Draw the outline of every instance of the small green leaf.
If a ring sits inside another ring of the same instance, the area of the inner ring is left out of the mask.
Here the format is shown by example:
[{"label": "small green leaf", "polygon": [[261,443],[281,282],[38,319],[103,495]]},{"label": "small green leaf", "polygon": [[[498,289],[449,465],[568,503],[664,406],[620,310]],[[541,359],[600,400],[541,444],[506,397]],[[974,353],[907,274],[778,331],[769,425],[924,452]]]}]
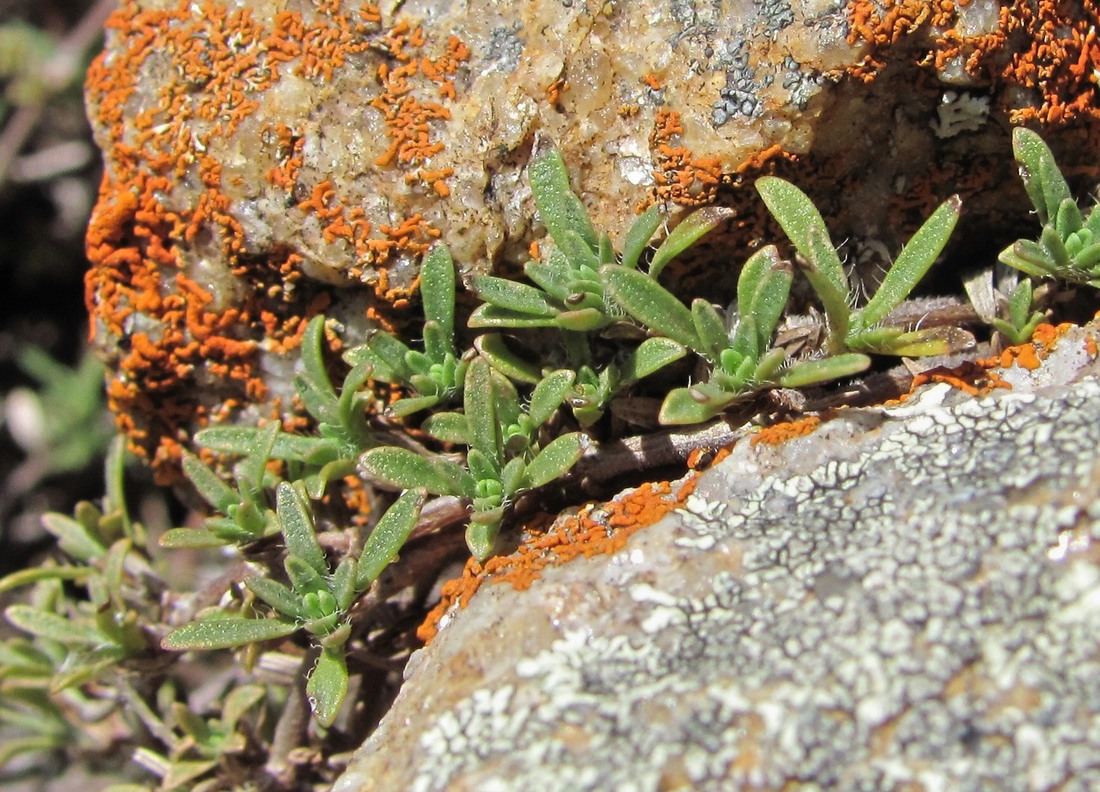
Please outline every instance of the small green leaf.
[{"label": "small green leaf", "polygon": [[1032,240],[1019,240],[1000,252],[998,259],[1001,263],[1019,270],[1031,277],[1039,279],[1056,277],[1053,263],[1043,248]]},{"label": "small green leaf", "polygon": [[622,385],[629,385],[684,357],[687,351],[684,346],[671,339],[662,337],[653,337],[645,340],[633,351],[621,368]]},{"label": "small green leaf", "polygon": [[488,481],[499,481],[500,469],[494,462],[479,450],[471,447],[467,455],[467,465],[471,475],[475,481],[475,495],[478,493],[476,485]]},{"label": "small green leaf", "polygon": [[501,429],[498,422],[497,407],[492,378],[492,370],[484,359],[477,358],[471,362],[467,370],[464,392],[464,406],[469,425],[471,447],[478,450],[492,460],[497,469],[503,464]]},{"label": "small green leaf", "polygon": [[[317,599],[309,600],[307,595],[311,594],[316,595],[320,592],[327,589],[325,576],[320,573],[300,558],[288,554],[285,558],[283,564],[292,588],[304,605],[308,608],[311,602],[316,605]],[[309,614],[313,617],[328,615],[331,611],[319,611],[311,610]]]},{"label": "small green leaf", "polygon": [[116,645],[102,645],[91,648],[71,648],[65,662],[53,675],[49,682],[49,692],[53,694],[83,685],[118,667],[121,662],[129,655],[124,647]]},{"label": "small green leaf", "polygon": [[569,283],[572,277],[568,262],[561,251],[553,248],[545,261],[531,260],[524,265],[524,272],[529,278],[549,295],[560,301],[564,301],[571,291]]},{"label": "small green leaf", "polygon": [[559,244],[567,232],[576,233],[592,251],[598,250],[598,238],[583,204],[573,192],[569,183],[568,173],[557,149],[547,140],[536,141],[536,150],[527,170],[539,217],[553,239]]},{"label": "small green leaf", "polygon": [[161,779],[159,789],[168,791],[187,787],[218,765],[217,760],[189,760],[177,759],[170,762],[168,771]]},{"label": "small green leaf", "polygon": [[906,332],[898,328],[882,327],[865,331],[853,339],[852,346],[865,351],[901,356],[911,357],[950,354],[972,348],[975,343],[974,337],[968,332],[959,328],[949,327],[938,327]]},{"label": "small green leaf", "polygon": [[334,391],[331,381],[328,377],[323,354],[325,316],[317,314],[308,324],[302,336],[301,353],[301,359],[307,376],[311,379],[320,387],[328,391]]},{"label": "small green leaf", "polygon": [[296,619],[305,620],[312,617],[302,603],[301,596],[286,586],[269,578],[257,576],[244,579],[244,584],[250,591],[280,614]]},{"label": "small green leaf", "polygon": [[761,385],[769,385],[774,384],[777,373],[787,361],[787,354],[784,348],[772,348],[757,359],[754,370],[751,375],[750,384]]},{"label": "small green leaf", "polygon": [[547,374],[536,386],[532,394],[528,414],[534,427],[539,427],[548,421],[565,399],[573,383],[575,375],[572,371],[562,369]]},{"label": "small green leaf", "polygon": [[240,495],[222,481],[215,473],[196,457],[184,451],[182,462],[183,470],[187,477],[195,487],[201,497],[209,504],[223,514],[227,512],[230,506],[240,502]]},{"label": "small green leaf", "polygon": [[828,230],[820,213],[807,195],[791,183],[777,177],[765,176],[757,179],[756,188],[770,212],[798,250],[837,291],[847,295],[848,286],[842,263],[829,237]]},{"label": "small green leaf", "polygon": [[262,619],[224,618],[193,622],[171,631],[161,642],[162,648],[169,651],[208,650],[233,647],[276,639],[289,635],[298,629],[295,621],[278,618]]},{"label": "small green leaf", "polygon": [[421,429],[442,442],[469,445],[469,426],[465,415],[453,412],[444,412],[442,413],[435,413],[428,417],[421,426]]},{"label": "small green leaf", "polygon": [[109,444],[105,464],[106,508],[107,512],[117,512],[122,521],[125,532],[134,539],[136,543],[141,543],[140,538],[135,535],[134,528],[130,518],[126,501],[124,484],[127,455],[126,443],[122,435],[116,435]]},{"label": "small green leaf", "polygon": [[1030,279],[1025,278],[1018,283],[1011,296],[1008,303],[1008,311],[1009,319],[1016,328],[1021,328],[1027,323],[1032,300],[1032,285]]},{"label": "small green leaf", "polygon": [[344,648],[323,648],[316,665],[309,674],[306,690],[314,715],[320,725],[327,727],[332,725],[338,715],[347,693],[349,679]]},{"label": "small green leaf", "polygon": [[438,325],[449,347],[453,347],[454,331],[454,312],[456,288],[456,280],[454,264],[448,249],[444,244],[436,244],[422,262],[420,276],[420,289],[425,319]]},{"label": "small green leaf", "polygon": [[509,499],[526,487],[525,474],[525,464],[523,456],[517,456],[507,462],[501,474],[500,480],[502,495],[505,499]]},{"label": "small green leaf", "polygon": [[411,397],[402,398],[395,402],[387,408],[386,413],[395,418],[403,418],[433,407],[441,402],[441,397],[436,395],[429,396]]},{"label": "small green leaf", "polygon": [[598,262],[598,266],[616,263],[616,255],[610,237],[607,233],[601,233],[599,240]]},{"label": "small green leaf", "polygon": [[596,249],[590,246],[579,234],[572,230],[564,230],[559,238],[555,237],[555,242],[569,260],[573,270],[578,270],[583,267],[593,270],[599,269],[600,263]]},{"label": "small green leaf", "polygon": [[368,538],[358,562],[355,585],[356,591],[364,591],[380,576],[385,569],[397,556],[409,535],[416,525],[427,494],[423,489],[406,491],[392,504],[373,529]]},{"label": "small green leaf", "polygon": [[778,384],[783,387],[798,388],[854,375],[863,371],[870,367],[871,361],[866,355],[855,353],[847,353],[794,364],[779,377]]},{"label": "small green leaf", "polygon": [[534,488],[542,486],[564,475],[580,458],[588,447],[588,438],[577,431],[557,437],[544,447],[526,467],[525,474],[527,486]]},{"label": "small green leaf", "polygon": [[619,266],[605,266],[599,271],[606,287],[617,303],[632,317],[655,332],[692,349],[701,350],[703,345],[696,332],[691,311],[673,295],[645,274]]},{"label": "small green leaf", "polygon": [[103,556],[106,550],[103,544],[89,532],[87,528],[79,522],[59,513],[45,513],[41,519],[42,525],[47,531],[58,539],[58,546],[69,557],[82,562],[90,562]]},{"label": "small green leaf", "polygon": [[879,323],[905,299],[933,264],[949,238],[957,222],[961,208],[961,201],[956,194],[940,205],[906,244],[888,271],[873,298],[853,318],[850,333],[858,333]]},{"label": "small green leaf", "polygon": [[649,277],[656,280],[668,263],[690,247],[702,237],[736,214],[734,210],[728,207],[708,206],[691,213],[672,230],[655,252],[649,268]]},{"label": "small green leaf", "polygon": [[346,611],[354,600],[356,593],[356,584],[357,561],[354,557],[346,556],[340,560],[329,582],[329,588],[335,601],[336,610],[342,613]]},{"label": "small green leaf", "polygon": [[692,302],[691,309],[695,330],[702,346],[701,353],[706,358],[712,361],[716,360],[721,351],[726,348],[729,342],[724,321],[722,317],[714,307],[708,301],[698,298]]},{"label": "small green leaf", "polygon": [[20,570],[10,574],[0,579],[0,594],[12,590],[43,580],[65,580],[79,582],[83,582],[96,572],[95,568],[84,566],[75,567],[69,566],[41,566]]},{"label": "small green leaf", "polygon": [[247,455],[243,467],[243,476],[254,491],[248,494],[258,498],[262,489],[265,476],[267,463],[271,457],[278,436],[281,432],[281,427],[279,421],[271,421],[257,431],[254,444]]},{"label": "small green leaf", "polygon": [[503,509],[495,509],[488,512],[475,512],[472,516],[465,533],[466,542],[472,556],[481,563],[487,560],[491,555],[495,546],[503,515]]},{"label": "small green leaf", "polygon": [[839,289],[810,262],[796,259],[796,263],[804,274],[821,301],[826,315],[828,335],[826,349],[831,353],[837,353],[845,349],[849,338],[850,317],[847,288]]},{"label": "small green leaf", "polygon": [[[758,356],[769,347],[776,327],[784,312],[793,279],[790,263],[779,259],[777,248],[769,245],[755,252],[746,263],[740,277],[744,279],[749,272],[747,288],[743,290],[739,278],[738,289],[738,312],[744,314],[746,310],[754,318],[753,356]],[[744,290],[747,303],[741,301]]]},{"label": "small green leaf", "polygon": [[1067,240],[1073,234],[1079,231],[1083,226],[1083,218],[1079,208],[1072,198],[1068,197],[1058,205],[1054,226],[1058,234],[1063,240]]},{"label": "small green leaf", "polygon": [[475,481],[459,464],[440,458],[429,459],[406,449],[387,446],[369,450],[360,457],[360,466],[369,476],[401,489],[413,490],[422,488],[433,494],[473,497]]},{"label": "small green leaf", "polygon": [[636,269],[642,255],[663,219],[658,207],[654,205],[636,218],[625,236],[621,260],[621,265],[629,269]]},{"label": "small green leaf", "polygon": [[425,353],[430,360],[437,364],[443,363],[448,354],[453,354],[453,342],[452,337],[448,337],[440,325],[432,320],[426,320],[423,326],[423,341]]},{"label": "small green leaf", "polygon": [[1070,197],[1069,187],[1061,175],[1051,151],[1038,134],[1023,127],[1018,127],[1013,130],[1013,147],[1015,158],[1022,165],[1021,174],[1027,191],[1039,216],[1041,223],[1046,224],[1054,218],[1058,207],[1064,200]]},{"label": "small green leaf", "polygon": [[406,362],[406,358],[410,351],[408,346],[387,332],[377,331],[368,338],[365,350],[369,351],[369,355],[364,354],[358,358],[350,354],[346,356],[349,362],[354,364],[364,360],[372,364],[374,378],[382,381],[402,383],[406,382],[412,373]]},{"label": "small green leaf", "polygon": [[67,618],[53,612],[21,604],[8,606],[4,614],[10,623],[22,630],[38,637],[56,641],[65,645],[82,644],[95,646],[112,643],[95,627],[86,621]]},{"label": "small green leaf", "polygon": [[265,689],[262,685],[254,684],[248,684],[233,688],[226,697],[222,707],[220,721],[223,729],[230,731],[234,730],[242,717],[250,710],[265,700],[267,694]]},{"label": "small green leaf", "polygon": [[299,374],[294,377],[294,386],[299,398],[306,409],[317,421],[334,425],[338,425],[339,419],[339,399],[334,390],[321,384],[304,374]]},{"label": "small green leaf", "polygon": [[329,571],[324,552],[317,540],[311,510],[305,492],[288,482],[280,482],[276,490],[277,512],[280,521],[288,555],[299,559],[310,566],[319,575],[327,575]]},{"label": "small green leaf", "polygon": [[476,276],[474,280],[474,288],[479,298],[490,305],[526,316],[538,318],[551,318],[557,315],[558,309],[550,303],[544,293],[533,286],[493,276]]},{"label": "small green leaf", "polygon": [[[251,427],[235,427],[223,426],[203,429],[196,433],[195,440],[201,446],[220,453],[243,455],[254,453],[262,442],[261,432],[271,430]],[[269,456],[273,459],[303,461],[323,463],[325,455],[331,453],[328,441],[321,438],[304,437],[277,432]]]},{"label": "small green leaf", "polygon": [[468,327],[475,329],[508,328],[548,328],[556,326],[557,318],[556,314],[538,316],[502,308],[488,304],[482,304],[475,309],[468,320]]},{"label": "small green leaf", "polygon": [[735,400],[736,396],[730,393],[726,399],[698,399],[692,388],[677,388],[670,392],[663,402],[657,419],[661,425],[684,425],[702,423],[718,415],[731,403]]},{"label": "small green leaf", "polygon": [[582,309],[558,312],[553,324],[564,330],[580,332],[588,332],[598,330],[610,324],[612,319],[605,314],[603,310],[592,307]]},{"label": "small green leaf", "polygon": [[474,346],[493,368],[508,377],[519,382],[534,384],[538,383],[541,377],[541,373],[537,365],[522,358],[510,349],[501,335],[493,333],[481,335],[475,339]]}]

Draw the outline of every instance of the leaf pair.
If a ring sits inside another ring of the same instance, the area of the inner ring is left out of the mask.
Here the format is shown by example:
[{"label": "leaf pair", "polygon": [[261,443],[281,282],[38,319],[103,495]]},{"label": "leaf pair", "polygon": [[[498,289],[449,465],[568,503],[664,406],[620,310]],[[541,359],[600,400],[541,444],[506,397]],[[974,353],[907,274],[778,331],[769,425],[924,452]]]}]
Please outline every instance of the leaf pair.
[{"label": "leaf pair", "polygon": [[972,339],[955,329],[934,328],[912,331],[882,325],[888,316],[909,294],[934,263],[954,229],[961,209],[961,202],[956,195],[939,206],[904,247],[888,271],[872,299],[861,309],[850,311],[850,290],[847,277],[822,217],[808,196],[792,184],[776,177],[765,176],[757,180],[756,187],[769,210],[783,229],[800,255],[796,262],[821,300],[827,318],[828,334],[826,349],[831,355],[850,351],[912,356],[942,354],[969,346]]},{"label": "leaf pair", "polygon": [[544,485],[561,476],[579,459],[586,447],[585,438],[577,432],[561,435],[542,448],[539,442],[539,430],[557,411],[573,382],[572,372],[561,371],[548,374],[534,389],[528,410],[520,410],[518,393],[508,380],[491,368],[487,362],[479,358],[470,363],[464,387],[464,413],[435,413],[424,425],[425,430],[442,441],[467,445],[466,465],[439,456],[425,457],[403,448],[387,447],[368,450],[360,459],[361,469],[371,478],[405,490],[419,488],[436,495],[455,496],[471,501],[473,511],[467,531],[467,542],[473,555],[481,561],[490,556],[507,506],[519,492]]},{"label": "leaf pair", "polygon": [[1013,149],[1025,187],[1043,226],[1038,241],[1019,240],[999,254],[998,260],[1035,278],[1055,278],[1100,288],[1100,210],[1094,205],[1086,219],[1074,200],[1049,148],[1036,133],[1024,128],[1016,128],[1013,133]]},{"label": "leaf pair", "polygon": [[445,245],[436,245],[422,261],[420,276],[420,289],[425,319],[423,330],[423,351],[413,350],[390,333],[379,331],[374,333],[364,345],[353,348],[345,354],[345,361],[356,367],[364,365],[369,366],[371,379],[408,387],[415,394],[398,400],[387,409],[390,415],[402,417],[459,399],[468,359],[456,352],[454,338],[456,275],[453,261]]}]

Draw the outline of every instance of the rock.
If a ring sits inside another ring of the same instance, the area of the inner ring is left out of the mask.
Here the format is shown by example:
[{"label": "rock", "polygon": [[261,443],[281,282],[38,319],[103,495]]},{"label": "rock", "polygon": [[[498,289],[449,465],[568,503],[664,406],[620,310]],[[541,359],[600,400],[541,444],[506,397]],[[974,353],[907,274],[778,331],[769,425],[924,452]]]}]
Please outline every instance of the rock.
[{"label": "rock", "polygon": [[[374,326],[406,323],[420,255],[438,239],[448,243],[466,273],[517,263],[539,231],[524,170],[537,133],[557,141],[597,225],[619,238],[640,205],[660,201],[674,217],[687,207],[717,201],[740,206],[741,218],[729,234],[740,245],[764,234],[763,211],[747,189],[753,175],[770,166],[785,168],[826,207],[837,239],[850,238],[858,259],[884,249],[888,254],[934,203],[956,188],[977,196],[981,187],[1013,183],[968,203],[975,239],[1003,240],[989,231],[1003,214],[1021,218],[1025,205],[1012,173],[1006,129],[1008,119],[1064,124],[1077,161],[1094,150],[1095,88],[1085,64],[1100,65],[1092,4],[1056,12],[1046,2],[974,0],[967,4],[839,2],[634,3],[411,0],[403,3],[125,0],[108,25],[107,49],[90,70],[87,93],[92,124],[107,161],[102,190],[88,236],[88,299],[96,345],[111,365],[110,402],[133,444],[167,477],[195,428],[210,422],[253,422],[272,416],[295,420],[290,383],[303,324],[320,310],[337,319],[352,343]],[[685,290],[733,285],[727,243],[678,274]]]},{"label": "rock", "polygon": [[[498,567],[527,590],[483,581],[464,609],[451,608],[431,644],[413,657],[398,700],[335,787],[335,791],[467,789],[517,790],[790,788],[1093,789],[1100,785],[1100,667],[1095,644],[1100,625],[1100,462],[1100,390],[1094,326],[1057,336],[1049,331],[1041,367],[1029,347],[1010,353],[982,379],[984,396],[949,371],[932,372],[908,400],[889,406],[841,410],[818,426],[776,428],[736,444],[729,456],[679,491],[684,505],[628,539],[619,550],[543,568],[537,580],[516,572],[553,551],[546,540]],[[651,498],[630,492],[613,505],[584,512],[587,522],[611,524]]]}]

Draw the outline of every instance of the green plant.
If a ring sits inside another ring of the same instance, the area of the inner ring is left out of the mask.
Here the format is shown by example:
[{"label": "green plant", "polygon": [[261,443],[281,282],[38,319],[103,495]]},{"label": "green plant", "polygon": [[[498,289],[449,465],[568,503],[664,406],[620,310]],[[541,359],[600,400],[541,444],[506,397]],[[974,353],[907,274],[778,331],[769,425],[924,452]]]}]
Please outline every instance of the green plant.
[{"label": "green plant", "polygon": [[[609,456],[637,445],[637,471],[677,461],[645,450],[645,438],[627,438],[619,413],[602,420],[616,400],[664,398],[658,418],[665,425],[701,424],[766,388],[807,386],[864,371],[872,353],[930,354],[960,347],[961,330],[911,330],[886,324],[942,250],[960,212],[957,198],[940,205],[904,249],[867,305],[853,311],[847,278],[820,214],[800,190],[776,178],[761,178],[758,190],[801,256],[792,265],[770,244],[751,255],[740,270],[735,299],[726,311],[698,298],[688,306],[657,281],[666,265],[730,214],[715,208],[690,215],[652,251],[647,248],[662,219],[655,207],[636,219],[617,253],[607,235],[596,233],[556,151],[542,144],[531,167],[532,191],[549,239],[524,271],[534,286],[488,277],[474,279],[483,304],[474,311],[471,328],[496,330],[467,341],[455,325],[456,269],[447,250],[437,245],[422,263],[421,286],[425,318],[422,350],[381,331],[345,353],[343,379],[332,377],[341,361],[326,359],[325,333],[340,326],[317,316],[306,327],[296,391],[316,430],[310,436],[287,432],[277,420],[258,427],[215,427],[196,433],[204,456],[185,455],[183,470],[210,509],[200,528],[172,528],[160,537],[163,548],[231,545],[229,570],[200,595],[173,590],[145,548],[146,532],[125,510],[120,447],[109,455],[108,495],[100,506],[80,504],[72,517],[50,514],[44,519],[59,552],[41,565],[0,579],[0,593],[22,588],[28,595],[4,614],[22,634],[0,643],[0,765],[14,755],[91,745],[91,725],[109,720],[111,734],[127,733],[136,763],[158,777],[160,788],[210,790],[246,786],[288,754],[329,753],[346,726],[354,732],[356,708],[344,707],[353,677],[379,658],[375,613],[395,608],[410,579],[429,584],[459,539],[440,528],[464,520],[470,554],[483,561],[499,548],[501,528],[519,497],[552,484],[591,483]],[[985,315],[1008,342],[1023,340],[1044,317],[1030,280],[998,279],[989,272]],[[1074,227],[1067,191],[1046,148],[1017,132],[1017,156],[1036,177],[1027,183],[1042,218],[1056,233]],[[800,349],[780,339],[796,272],[803,271],[825,308],[827,334],[821,348]],[[211,706],[194,706],[194,681],[212,663],[209,649],[244,649]],[[403,491],[396,497],[380,494],[373,506],[389,505],[371,529],[349,528],[348,490],[365,483]],[[1060,241],[1068,257],[1092,255],[1082,243],[1097,211]],[[371,382],[387,382],[409,390],[383,417]],[[716,423],[675,433],[700,447],[713,445]],[[680,365],[641,381],[691,354],[700,381],[685,387]],[[404,427],[387,419],[424,413],[419,434],[397,433]],[[43,391],[68,398],[77,381],[64,375]],[[280,681],[259,683],[257,672],[284,663]],[[408,645],[394,643],[380,660],[399,660]],[[524,345],[526,330],[555,330]],[[300,781],[293,769],[279,782],[288,789]],[[414,596],[406,617],[424,605]],[[45,365],[43,383],[57,372]]]},{"label": "green plant", "polygon": [[1019,240],[1001,252],[998,257],[1001,262],[1017,269],[1034,278],[1054,278],[1100,288],[1100,210],[1094,205],[1087,217],[1083,216],[1048,146],[1036,133],[1024,128],[1016,128],[1013,132],[1013,149],[1025,187],[1043,227],[1038,240]]},{"label": "green plant", "polygon": [[852,311],[848,279],[821,215],[808,196],[792,184],[776,177],[761,177],[755,185],[769,210],[783,229],[800,255],[796,262],[821,300],[827,319],[826,352],[833,354],[849,351],[911,356],[942,354],[968,346],[973,339],[953,329],[933,328],[910,331],[884,324],[891,312],[902,303],[936,260],[954,229],[961,209],[961,202],[956,195],[939,206],[904,247],[888,271],[875,294],[863,308]]},{"label": "green plant", "polygon": [[1018,345],[1030,340],[1037,326],[1047,318],[1045,312],[1038,310],[1032,310],[1033,302],[1033,288],[1030,278],[1022,278],[1004,302],[1004,318],[992,317],[989,324],[1011,345]]},{"label": "green plant", "polygon": [[399,399],[387,409],[394,417],[403,417],[438,405],[461,400],[461,392],[469,357],[456,352],[454,336],[456,276],[453,261],[445,245],[436,245],[423,260],[420,277],[420,289],[425,319],[423,327],[424,352],[413,350],[390,333],[379,331],[373,333],[366,344],[352,348],[343,357],[352,366],[368,366],[370,379],[402,385],[411,389],[415,395]]},{"label": "green plant", "polygon": [[[636,269],[652,236],[661,224],[661,214],[655,205],[637,218],[626,235],[621,257],[617,257],[607,234],[597,235],[581,199],[571,190],[566,169],[557,149],[546,145],[533,159],[529,169],[531,185],[539,215],[552,241],[542,245],[543,260],[530,260],[523,270],[534,286],[492,276],[477,276],[473,282],[476,294],[484,303],[470,316],[470,328],[525,328],[552,327],[574,331],[594,331],[607,327],[622,316],[615,304],[606,297],[598,272],[600,267],[617,262],[628,269]],[[666,237],[650,260],[649,275],[656,279],[665,265],[734,213],[722,207],[710,207],[693,212]]]},{"label": "green plant", "polygon": [[205,520],[202,529],[183,528],[170,530],[160,539],[163,546],[194,547],[245,543],[278,533],[277,520],[264,491],[274,491],[280,479],[267,466],[271,460],[280,460],[286,467],[286,478],[302,483],[305,492],[313,499],[321,498],[329,483],[353,472],[359,453],[378,443],[366,420],[366,411],[373,394],[364,386],[373,369],[369,360],[356,363],[345,377],[339,394],[328,376],[323,355],[324,316],[316,316],[308,325],[302,339],[302,371],[295,378],[296,391],[317,425],[317,437],[284,433],[276,421],[261,427],[214,427],[197,432],[195,442],[215,452],[243,457],[233,468],[236,487],[232,487],[193,454],[183,454],[183,470],[198,492],[217,513]]},{"label": "green plant", "polygon": [[31,727],[24,737],[8,742],[0,757],[4,761],[21,752],[61,749],[70,741],[87,742],[70,724],[71,710],[96,720],[108,717],[118,702],[83,692],[87,685],[114,686],[120,670],[134,669],[156,653],[155,628],[159,618],[158,595],[164,584],[149,565],[144,528],[130,519],[122,495],[123,452],[121,443],[116,441],[107,458],[107,494],[101,507],[85,501],[77,505],[74,515],[48,514],[43,519],[44,528],[55,537],[62,559],[50,559],[37,566],[18,571],[0,579],[0,593],[22,588],[30,589],[26,601],[8,606],[3,613],[9,623],[31,638],[12,637],[0,644],[0,724]]},{"label": "green plant", "polygon": [[759,389],[774,386],[803,386],[860,372],[870,366],[870,359],[860,354],[844,354],[789,364],[785,350],[770,345],[787,300],[793,276],[789,262],[781,261],[774,246],[767,246],[749,257],[739,276],[736,304],[728,320],[706,300],[694,299],[690,309],[652,279],[624,267],[608,266],[600,271],[609,292],[628,314],[647,327],[693,350],[710,365],[710,378],[702,383],[672,390],[662,404],[658,421],[667,425],[700,423],[713,417],[740,398]]},{"label": "green plant", "polygon": [[[475,292],[485,302],[474,311],[468,325],[473,328],[559,328],[568,363],[576,376],[567,403],[582,427],[592,427],[604,414],[609,404],[624,390],[687,354],[685,347],[670,338],[650,338],[617,358],[598,360],[592,349],[592,334],[624,319],[622,309],[606,294],[599,268],[614,264],[635,271],[643,261],[648,244],[663,220],[656,205],[638,217],[625,235],[621,254],[616,254],[608,234],[597,235],[582,201],[571,189],[566,168],[556,148],[545,144],[530,165],[530,181],[538,212],[551,240],[542,242],[542,259],[528,261],[523,270],[534,286],[491,276],[480,276],[474,279]],[[707,207],[691,213],[669,233],[649,258],[648,277],[655,280],[667,264],[734,213],[725,207]],[[498,370],[517,381],[535,385],[541,378],[542,371],[513,353],[500,334],[485,334],[475,341],[478,351]]]},{"label": "green plant", "polygon": [[439,440],[468,446],[465,465],[440,456],[426,457],[406,449],[385,446],[364,452],[359,464],[370,478],[405,490],[420,488],[432,494],[463,498],[471,503],[472,512],[465,536],[472,556],[483,561],[491,554],[506,510],[516,495],[525,490],[537,488],[564,475],[582,455],[588,445],[585,436],[577,432],[562,434],[543,445],[538,433],[559,408],[573,380],[572,372],[561,370],[543,377],[532,393],[529,409],[521,410],[516,388],[481,359],[473,360],[466,374],[464,413],[437,413],[426,422],[425,429]]},{"label": "green plant", "polygon": [[38,383],[37,389],[16,388],[7,395],[5,411],[13,437],[26,453],[27,458],[9,486],[25,490],[44,477],[83,469],[103,454],[114,433],[105,405],[103,389],[103,366],[91,352],[85,352],[77,366],[71,368],[59,362],[38,347],[28,347],[18,352],[18,366]]},{"label": "green plant", "polygon": [[[375,526],[358,558],[347,554],[332,569],[317,538],[309,500],[303,484],[283,482],[278,484],[276,516],[286,552],[283,564],[289,586],[266,575],[251,576],[242,581],[251,593],[270,608],[274,616],[253,618],[222,608],[211,609],[198,620],[178,628],[163,639],[162,647],[174,651],[229,648],[286,637],[303,628],[316,642],[319,658],[308,674],[307,691],[318,722],[328,727],[335,720],[347,691],[349,679],[344,649],[352,630],[346,613],[358,596],[365,592],[394,558],[414,526],[425,495],[416,489],[405,492]],[[243,603],[240,612],[255,609]]]}]

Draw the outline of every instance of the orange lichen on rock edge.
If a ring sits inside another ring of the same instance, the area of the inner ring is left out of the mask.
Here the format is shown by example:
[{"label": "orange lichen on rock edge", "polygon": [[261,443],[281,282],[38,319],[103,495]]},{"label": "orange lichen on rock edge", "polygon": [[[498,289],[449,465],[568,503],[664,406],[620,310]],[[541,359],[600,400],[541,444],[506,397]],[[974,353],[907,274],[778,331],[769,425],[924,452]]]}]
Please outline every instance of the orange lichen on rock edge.
[{"label": "orange lichen on rock edge", "polygon": [[675,489],[669,482],[646,484],[612,501],[602,504],[587,504],[571,515],[562,516],[546,531],[535,530],[529,525],[529,536],[513,555],[493,557],[482,565],[472,559],[468,561],[461,576],[443,585],[441,601],[432,610],[416,633],[427,644],[437,633],[439,622],[455,603],[463,609],[484,582],[509,583],[518,590],[528,589],[547,567],[565,563],[576,558],[615,553],[622,549],[631,535],[652,524],[683,504],[697,484],[697,474],[692,470]]},{"label": "orange lichen on rock edge", "polygon": [[[301,282],[302,255],[287,250],[245,251],[245,234],[225,187],[242,183],[240,173],[226,177],[214,151],[222,140],[244,133],[242,123],[259,110],[261,95],[290,73],[315,82],[328,81],[356,55],[381,48],[420,77],[417,85],[389,80],[374,105],[386,118],[394,160],[413,167],[413,178],[439,196],[446,196],[451,169],[430,167],[426,159],[439,150],[425,125],[449,115],[441,104],[413,99],[412,91],[430,87],[445,99],[454,97],[453,76],[469,50],[452,35],[438,58],[420,57],[415,49],[425,44],[423,34],[401,21],[385,32],[379,7],[365,2],[345,15],[339,2],[326,1],[298,11],[279,11],[269,24],[217,0],[185,0],[156,9],[125,0],[107,22],[108,46],[89,68],[86,89],[107,165],[85,243],[91,267],[85,279],[91,336],[112,359],[113,373],[108,388],[110,405],[135,452],[151,460],[161,481],[174,479],[179,454],[195,427],[266,398],[258,353],[282,354],[298,345],[305,322],[325,305],[324,286]],[[398,250],[421,255],[440,234],[419,214],[369,224],[361,207],[345,208],[332,183],[322,183],[296,199],[303,210],[318,213],[325,242],[350,242],[359,260],[380,267]],[[282,123],[262,127],[255,148],[273,160],[265,181],[293,197],[298,190],[306,139],[301,131]],[[191,271],[206,244],[215,244],[226,262],[220,271],[197,278]],[[375,286],[379,296],[402,305],[416,284],[391,288],[382,269]],[[165,68],[179,77],[158,81],[150,75]],[[180,200],[177,188],[191,192],[190,204]],[[346,273],[350,280],[362,275],[354,267]]]},{"label": "orange lichen on rock edge", "polygon": [[798,437],[812,433],[821,424],[822,418],[817,415],[808,415],[797,420],[778,423],[761,429],[752,436],[750,443],[753,447],[760,444],[776,445]]}]

